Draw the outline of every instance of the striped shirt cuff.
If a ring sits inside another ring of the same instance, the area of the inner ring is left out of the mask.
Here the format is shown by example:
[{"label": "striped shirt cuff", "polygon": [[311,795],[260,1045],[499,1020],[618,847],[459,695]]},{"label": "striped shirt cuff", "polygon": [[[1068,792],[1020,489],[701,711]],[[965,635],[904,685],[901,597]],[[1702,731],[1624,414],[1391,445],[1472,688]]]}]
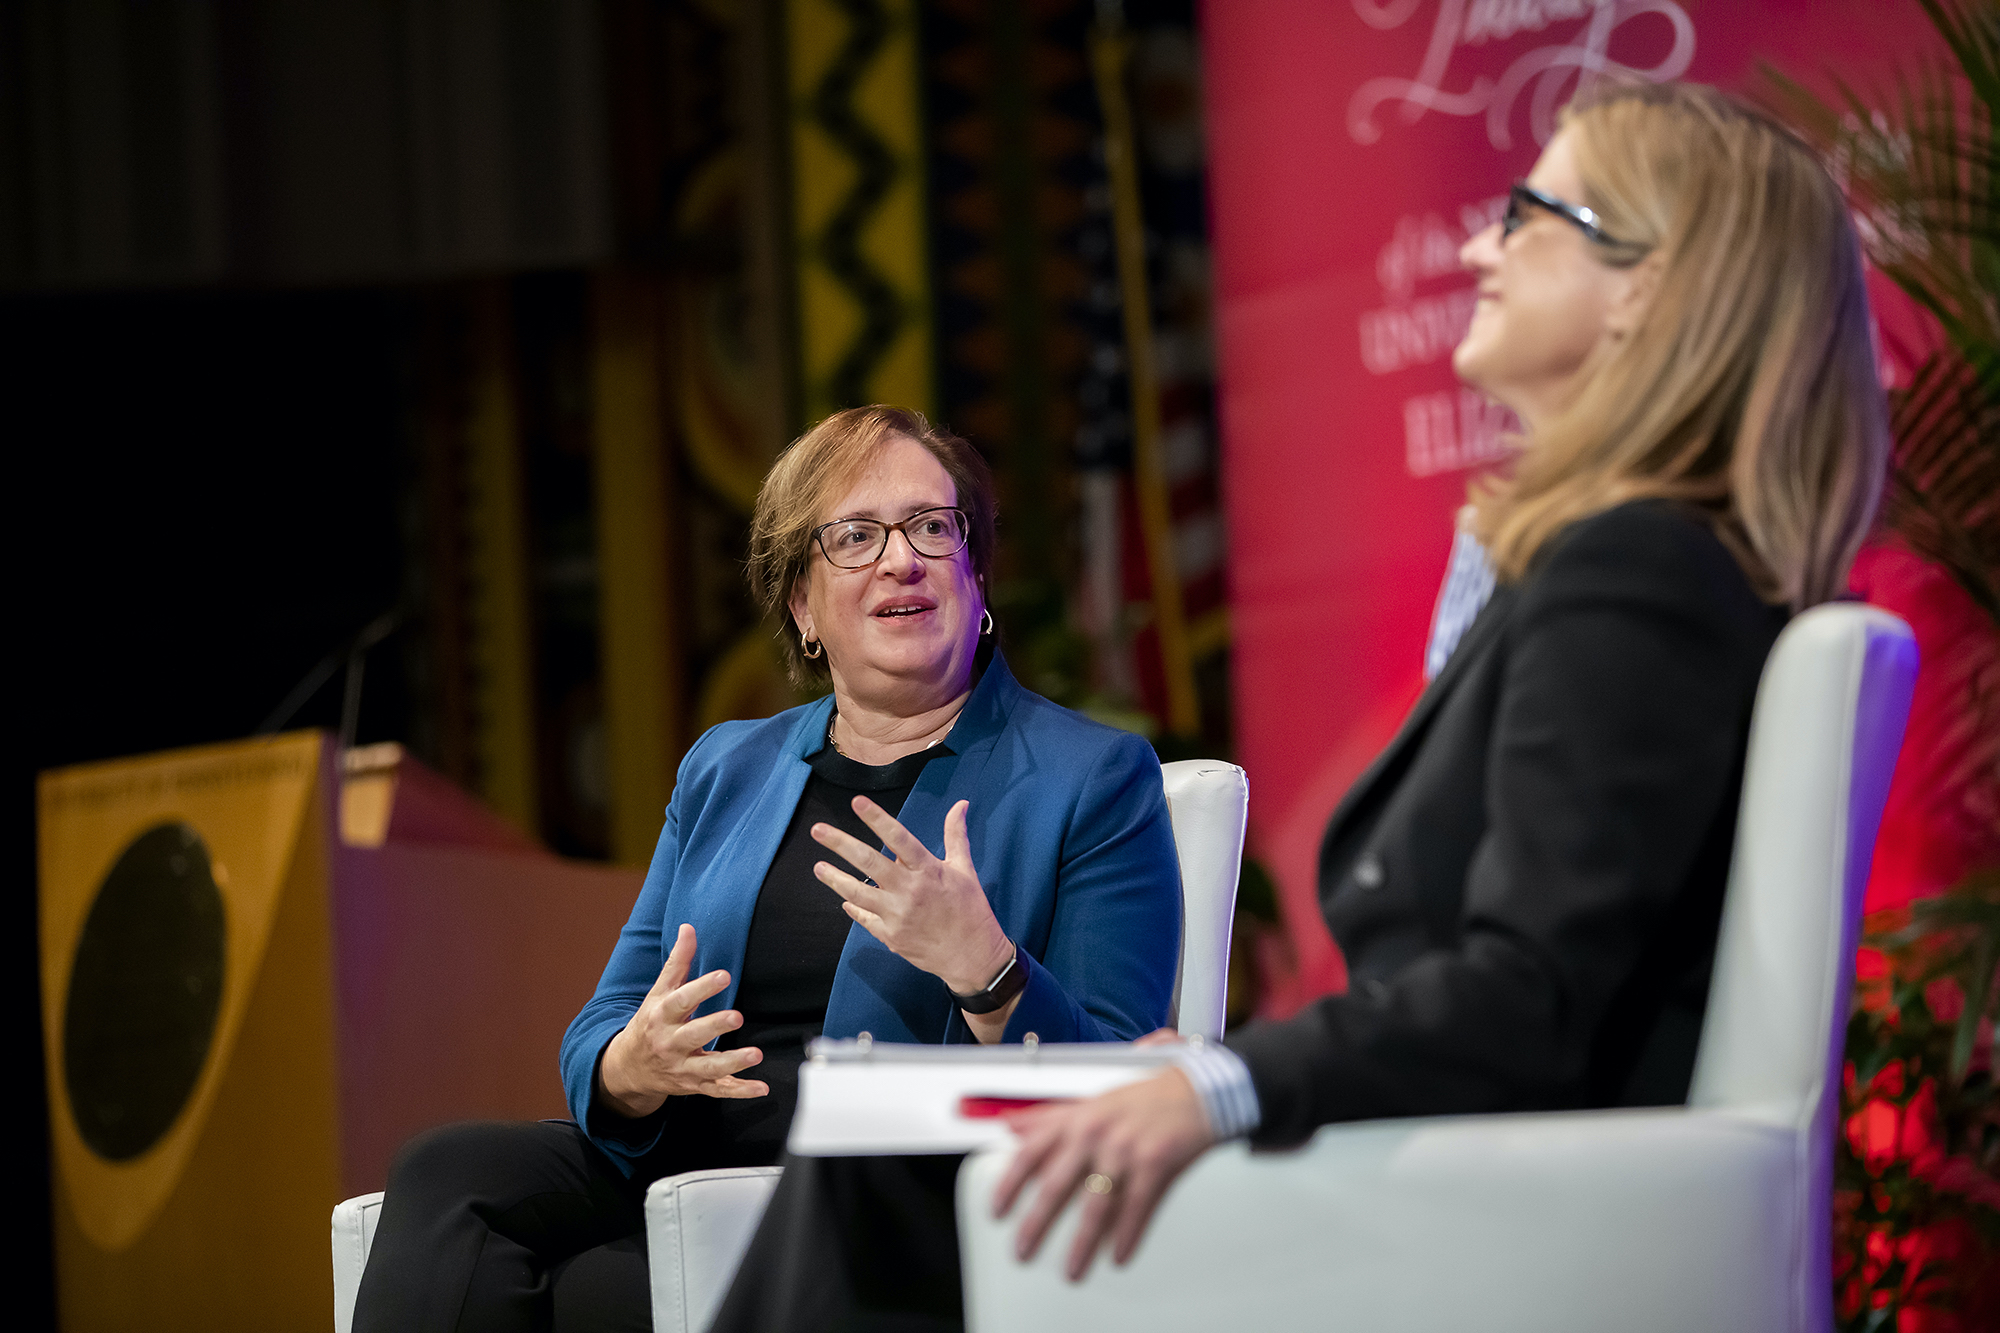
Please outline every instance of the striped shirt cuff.
[{"label": "striped shirt cuff", "polygon": [[1201,1100],[1211,1131],[1218,1142],[1246,1136],[1261,1122],[1261,1110],[1249,1069],[1239,1055],[1218,1044],[1203,1042],[1189,1045],[1177,1053],[1176,1063],[1192,1084]]}]

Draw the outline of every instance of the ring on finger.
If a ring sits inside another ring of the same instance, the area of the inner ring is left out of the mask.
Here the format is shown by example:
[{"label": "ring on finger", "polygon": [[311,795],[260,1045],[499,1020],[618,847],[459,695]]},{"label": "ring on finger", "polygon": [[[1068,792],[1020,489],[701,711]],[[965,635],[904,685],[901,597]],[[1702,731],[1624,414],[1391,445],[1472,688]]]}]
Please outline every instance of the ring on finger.
[{"label": "ring on finger", "polygon": [[1116,1188],[1117,1182],[1112,1176],[1101,1173],[1091,1173],[1085,1178],[1084,1185],[1085,1190],[1093,1195],[1107,1196],[1113,1193]]}]

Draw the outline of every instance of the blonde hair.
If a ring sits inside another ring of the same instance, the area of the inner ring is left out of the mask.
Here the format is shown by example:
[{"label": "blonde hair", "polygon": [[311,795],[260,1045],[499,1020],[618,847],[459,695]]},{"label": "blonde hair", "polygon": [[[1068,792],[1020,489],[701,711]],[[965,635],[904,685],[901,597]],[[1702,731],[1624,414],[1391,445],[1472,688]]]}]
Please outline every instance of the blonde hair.
[{"label": "blonde hair", "polygon": [[814,529],[826,520],[822,513],[867,465],[877,449],[894,436],[905,436],[926,448],[954,482],[956,504],[969,518],[967,550],[982,587],[987,583],[994,557],[997,509],[991,471],[968,442],[929,423],[921,413],[901,407],[876,405],[843,410],[827,417],[782,451],[761,485],[753,510],[747,572],[753,593],[767,615],[778,618],[790,677],[804,687],[827,675],[825,657],[805,658],[799,628],[789,608],[790,594],[811,568]]},{"label": "blonde hair", "polygon": [[1811,152],[1778,124],[1709,87],[1667,84],[1613,87],[1575,102],[1563,115],[1588,204],[1619,244],[1599,247],[1602,261],[1624,267],[1646,257],[1660,266],[1649,309],[1631,335],[1604,348],[1574,401],[1542,426],[1510,477],[1473,484],[1474,526],[1503,578],[1519,579],[1545,544],[1571,523],[1630,500],[1665,497],[1701,508],[1764,598],[1798,610],[1839,596],[1882,493],[1889,439],[1857,243],[1843,195]]}]

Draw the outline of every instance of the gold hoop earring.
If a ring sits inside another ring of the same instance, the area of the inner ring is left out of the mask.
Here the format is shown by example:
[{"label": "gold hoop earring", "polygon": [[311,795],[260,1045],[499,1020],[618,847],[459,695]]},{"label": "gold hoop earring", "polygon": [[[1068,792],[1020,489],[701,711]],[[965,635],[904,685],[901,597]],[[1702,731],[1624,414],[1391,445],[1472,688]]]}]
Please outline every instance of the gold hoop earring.
[{"label": "gold hoop earring", "polygon": [[983,609],[980,633],[984,636],[993,632],[995,623],[989,609]]},{"label": "gold hoop earring", "polygon": [[802,631],[800,637],[802,656],[808,660],[816,660],[824,656],[824,648],[820,641],[809,637]]}]

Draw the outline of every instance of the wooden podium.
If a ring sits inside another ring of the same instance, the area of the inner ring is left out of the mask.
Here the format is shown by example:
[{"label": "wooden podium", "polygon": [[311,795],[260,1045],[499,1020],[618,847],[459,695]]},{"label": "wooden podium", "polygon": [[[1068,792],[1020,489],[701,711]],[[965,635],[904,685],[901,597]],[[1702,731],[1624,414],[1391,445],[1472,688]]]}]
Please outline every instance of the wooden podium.
[{"label": "wooden podium", "polygon": [[41,980],[51,1128],[59,1311],[66,1330],[322,1328],[331,1315],[327,1216],[339,1198],[381,1188],[393,1150],[414,1131],[450,1120],[564,1115],[554,1058],[561,1032],[590,991],[641,882],[639,871],[568,863],[540,849],[438,777],[386,746],[351,755],[345,793],[330,739],[303,733],[46,772],[38,785]]}]

